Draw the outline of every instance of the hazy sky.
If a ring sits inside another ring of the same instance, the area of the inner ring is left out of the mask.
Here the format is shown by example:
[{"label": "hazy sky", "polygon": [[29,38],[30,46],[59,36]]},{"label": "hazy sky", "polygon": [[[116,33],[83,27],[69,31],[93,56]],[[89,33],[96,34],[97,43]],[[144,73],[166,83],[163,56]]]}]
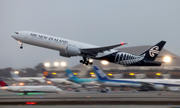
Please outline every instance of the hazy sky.
[{"label": "hazy sky", "polygon": [[43,63],[47,61],[51,63],[55,61],[61,62],[62,61],[67,61],[68,66],[71,67],[79,64],[80,57],[67,58],[59,56],[59,52],[52,50],[38,47],[30,45],[24,44],[24,49],[19,49],[20,45],[10,35],[15,31],[33,31],[65,38],[78,41],[96,45],[103,46],[113,45],[122,42],[128,42],[129,44],[123,47],[137,46],[144,45],[153,45],[162,40],[168,41],[164,48],[180,56],[180,0],[0,0],[0,64],[0,68],[4,68],[8,67],[19,68],[34,67],[39,63]]}]

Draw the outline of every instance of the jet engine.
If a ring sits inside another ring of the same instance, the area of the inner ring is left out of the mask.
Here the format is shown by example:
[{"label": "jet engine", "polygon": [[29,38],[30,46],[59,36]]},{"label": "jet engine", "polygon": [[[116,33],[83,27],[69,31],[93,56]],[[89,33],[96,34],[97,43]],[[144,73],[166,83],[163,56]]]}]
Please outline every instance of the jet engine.
[{"label": "jet engine", "polygon": [[149,91],[162,90],[166,87],[165,86],[160,84],[149,84],[148,86],[148,82],[147,84],[144,84],[144,85],[139,88],[141,88],[140,91]]},{"label": "jet engine", "polygon": [[152,86],[154,87],[153,88],[157,90],[163,90],[165,88],[164,85],[156,84]]},{"label": "jet engine", "polygon": [[67,46],[65,49],[65,51],[60,51],[60,56],[68,57],[75,56],[76,56],[82,53],[80,51],[78,48],[70,46]]}]

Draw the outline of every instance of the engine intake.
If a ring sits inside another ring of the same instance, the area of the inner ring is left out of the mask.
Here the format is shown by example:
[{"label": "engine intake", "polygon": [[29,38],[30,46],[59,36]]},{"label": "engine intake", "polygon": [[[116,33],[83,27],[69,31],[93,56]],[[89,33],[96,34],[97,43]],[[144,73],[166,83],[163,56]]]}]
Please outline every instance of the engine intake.
[{"label": "engine intake", "polygon": [[81,53],[79,49],[75,47],[69,46],[67,46],[65,50],[66,51],[60,51],[60,56],[69,57],[73,56],[77,56]]},{"label": "engine intake", "polygon": [[164,85],[159,84],[155,84],[154,86],[153,84],[153,88],[155,88],[157,90],[163,90],[165,88]]}]

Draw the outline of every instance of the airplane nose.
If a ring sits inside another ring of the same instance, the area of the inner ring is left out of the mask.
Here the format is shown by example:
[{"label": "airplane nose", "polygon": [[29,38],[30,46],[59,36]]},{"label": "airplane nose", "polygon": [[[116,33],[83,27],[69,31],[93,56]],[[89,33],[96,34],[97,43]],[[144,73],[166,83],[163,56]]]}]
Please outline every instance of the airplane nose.
[{"label": "airplane nose", "polygon": [[11,36],[14,38],[15,38],[15,36],[12,32]]},{"label": "airplane nose", "polygon": [[55,90],[58,92],[62,91],[62,89],[58,88]]},{"label": "airplane nose", "polygon": [[10,35],[15,39],[19,38],[18,37],[18,34],[20,33],[17,32],[15,32]]}]

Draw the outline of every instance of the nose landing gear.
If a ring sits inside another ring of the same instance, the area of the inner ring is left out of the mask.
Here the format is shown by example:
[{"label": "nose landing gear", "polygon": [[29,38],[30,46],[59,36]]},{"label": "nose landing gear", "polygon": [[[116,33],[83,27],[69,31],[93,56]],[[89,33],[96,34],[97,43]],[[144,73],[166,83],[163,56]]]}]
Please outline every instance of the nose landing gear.
[{"label": "nose landing gear", "polygon": [[23,43],[22,43],[19,41],[18,41],[21,46],[20,45],[20,49],[23,49]]},{"label": "nose landing gear", "polygon": [[80,63],[87,65],[89,64],[92,65],[94,63],[88,59],[90,58],[83,57],[83,60],[80,60]]},{"label": "nose landing gear", "polygon": [[20,49],[23,49],[23,44],[21,43]]}]

